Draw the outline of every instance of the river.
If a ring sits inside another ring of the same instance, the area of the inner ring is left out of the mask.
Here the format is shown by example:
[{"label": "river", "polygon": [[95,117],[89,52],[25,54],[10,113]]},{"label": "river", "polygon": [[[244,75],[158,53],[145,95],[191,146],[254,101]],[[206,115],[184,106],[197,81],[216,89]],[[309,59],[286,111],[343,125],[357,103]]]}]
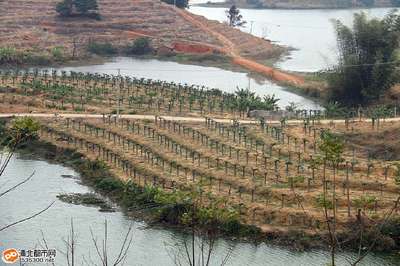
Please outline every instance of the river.
[{"label": "river", "polygon": [[[128,253],[125,265],[132,266],[165,266],[174,265],[171,257],[176,251],[173,247],[183,236],[179,233],[168,229],[150,228],[142,221],[129,219],[120,211],[109,213],[99,212],[97,208],[68,204],[60,201],[55,197],[61,193],[84,193],[93,191],[79,182],[79,175],[73,169],[45,161],[15,156],[11,161],[1,180],[1,191],[21,181],[35,170],[35,175],[29,182],[0,199],[0,208],[2,212],[0,219],[0,226],[29,215],[43,208],[55,200],[55,203],[48,211],[33,219],[1,232],[1,244],[0,249],[6,248],[27,249],[41,248],[42,231],[50,249],[57,249],[56,265],[67,265],[65,258],[62,253],[66,250],[63,239],[67,239],[71,218],[74,222],[77,245],[77,265],[81,265],[82,256],[99,266],[99,261],[91,238],[90,229],[94,232],[95,237],[101,242],[104,220],[108,221],[109,255],[111,261],[116,256],[125,234],[131,224],[133,225],[133,243]],[[244,266],[268,265],[275,266],[285,265],[289,266],[302,265],[306,266],[319,265],[326,265],[329,261],[329,254],[324,251],[295,252],[285,248],[263,244],[256,246],[252,244],[228,241],[222,239],[217,242],[217,246],[212,265],[217,265],[227,251],[228,247],[233,247],[232,255],[227,265]],[[363,265],[397,265],[392,259],[376,255],[372,255],[367,257]],[[338,254],[338,265],[346,265],[346,259],[354,257],[354,254],[346,252]],[[72,175],[77,179],[64,178],[61,175]],[[42,264],[28,264],[32,265],[44,265]]]},{"label": "river", "polygon": [[[302,10],[266,9],[240,9],[243,19],[248,22],[241,30],[252,34],[259,37],[263,37],[272,41],[277,44],[293,48],[296,50],[291,51],[289,56],[274,65],[284,70],[294,71],[309,72],[319,71],[327,68],[337,62],[337,55],[335,31],[333,25],[332,20],[337,19],[341,21],[346,25],[351,25],[354,13],[364,12],[370,17],[376,17],[380,18],[386,15],[392,8],[370,8],[368,9],[324,9]],[[208,19],[217,20],[221,22],[226,22],[226,8],[212,8],[195,6],[191,6],[189,10],[193,13],[207,17]],[[203,0],[198,0],[193,2],[194,4],[208,2]]]}]

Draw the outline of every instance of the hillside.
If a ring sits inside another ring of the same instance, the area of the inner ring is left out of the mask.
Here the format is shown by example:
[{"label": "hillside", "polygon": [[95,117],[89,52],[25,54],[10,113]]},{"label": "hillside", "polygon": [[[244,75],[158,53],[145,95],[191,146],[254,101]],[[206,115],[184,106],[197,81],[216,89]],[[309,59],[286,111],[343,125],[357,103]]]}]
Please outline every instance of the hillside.
[{"label": "hillside", "polygon": [[273,45],[269,42],[255,37],[214,21],[209,21],[202,17],[193,15],[185,11],[181,11],[159,1],[147,0],[124,0],[120,1],[104,0],[99,0],[99,8],[102,19],[100,21],[84,18],[74,18],[62,19],[56,15],[55,6],[58,1],[52,0],[32,0],[28,1],[16,0],[14,1],[0,1],[0,13],[5,15],[0,16],[0,47],[12,47],[34,51],[49,51],[52,47],[61,46],[67,54],[72,54],[74,43],[78,51],[83,52],[89,41],[103,42],[107,41],[120,46],[131,42],[138,37],[145,36],[151,38],[153,45],[158,51],[172,50],[178,52],[198,53],[217,52],[224,52],[224,44],[217,38],[192,22],[191,17],[224,36],[235,45],[241,55],[268,58],[280,56],[282,48]]},{"label": "hillside", "polygon": [[396,0],[227,0],[222,3],[211,3],[207,3],[207,5],[224,7],[228,7],[234,4],[240,8],[272,9],[276,8],[283,9],[317,9],[340,8],[370,7],[394,7],[398,5]]}]

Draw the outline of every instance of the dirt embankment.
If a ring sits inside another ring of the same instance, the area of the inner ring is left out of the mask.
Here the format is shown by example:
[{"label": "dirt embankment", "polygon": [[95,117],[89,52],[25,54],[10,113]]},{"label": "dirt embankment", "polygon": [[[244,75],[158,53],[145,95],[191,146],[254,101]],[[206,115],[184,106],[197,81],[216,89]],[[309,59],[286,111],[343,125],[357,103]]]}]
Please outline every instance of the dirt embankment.
[{"label": "dirt embankment", "polygon": [[38,53],[50,53],[54,47],[62,47],[65,54],[70,55],[79,55],[85,53],[87,45],[90,41],[103,42],[110,42],[117,46],[123,46],[140,37],[150,37],[154,47],[159,50],[182,53],[213,54],[224,54],[232,58],[233,62],[251,70],[281,81],[285,81],[297,85],[302,79],[292,75],[283,73],[257,63],[255,59],[264,60],[278,58],[283,53],[284,49],[271,43],[218,22],[209,20],[205,18],[154,0],[122,0],[117,2],[112,0],[98,0],[102,20],[96,20],[85,18],[61,18],[56,15],[55,8],[57,1],[51,0],[16,0],[12,1],[0,1],[0,13],[4,15],[0,16],[0,47],[12,47],[23,50],[27,50]]},{"label": "dirt embankment", "polygon": [[[252,59],[243,58],[243,55],[246,51],[249,52],[259,45],[265,45],[264,43],[260,44],[260,42],[266,42],[272,51],[273,46],[270,42],[257,38],[248,41],[248,45],[255,45],[251,48],[246,46],[246,42],[240,45],[236,45],[234,36],[230,38],[216,28],[209,24],[207,20],[197,17],[182,10],[178,10],[179,14],[193,24],[218,39],[223,46],[221,51],[232,58],[232,62],[245,68],[263,75],[280,82],[286,82],[296,86],[304,84],[304,79],[298,75],[289,74],[261,64]],[[250,56],[256,56],[256,54],[249,54]],[[240,30],[234,29],[238,32]],[[261,54],[264,51],[260,51]]]}]

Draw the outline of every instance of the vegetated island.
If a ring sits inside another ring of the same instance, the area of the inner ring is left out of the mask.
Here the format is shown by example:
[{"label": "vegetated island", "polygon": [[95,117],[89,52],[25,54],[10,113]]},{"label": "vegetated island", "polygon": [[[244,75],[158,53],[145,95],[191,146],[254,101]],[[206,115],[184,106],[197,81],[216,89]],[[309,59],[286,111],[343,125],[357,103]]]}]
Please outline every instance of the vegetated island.
[{"label": "vegetated island", "polygon": [[398,7],[400,3],[398,0],[331,0],[327,1],[323,0],[227,0],[224,2],[214,2],[210,1],[204,4],[199,4],[200,6],[223,7],[229,7],[235,5],[239,8],[268,9],[324,9],[347,8],[352,8],[385,7]]}]

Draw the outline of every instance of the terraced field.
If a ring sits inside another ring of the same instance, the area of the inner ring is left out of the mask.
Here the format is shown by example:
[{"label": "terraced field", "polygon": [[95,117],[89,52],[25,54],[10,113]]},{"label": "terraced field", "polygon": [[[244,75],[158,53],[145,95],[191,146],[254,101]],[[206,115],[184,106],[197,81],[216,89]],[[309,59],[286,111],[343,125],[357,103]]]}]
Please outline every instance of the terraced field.
[{"label": "terraced field", "polygon": [[[90,114],[103,114],[100,119],[88,118],[41,118],[42,129],[40,137],[59,146],[76,149],[91,159],[104,161],[121,180],[134,182],[141,187],[155,186],[166,191],[199,191],[202,205],[216,204],[221,208],[235,210],[243,223],[256,225],[265,231],[299,229],[308,231],[325,230],[327,225],[324,209],[336,217],[338,228],[344,228],[347,222],[362,214],[373,219],[381,219],[396,205],[399,189],[395,181],[399,180],[400,170],[395,161],[374,156],[369,147],[378,140],[381,131],[387,136],[398,128],[399,122],[379,120],[373,124],[357,118],[347,118],[344,123],[322,121],[319,112],[300,112],[296,115],[304,122],[295,124],[286,123],[285,119],[274,123],[262,120],[247,124],[241,124],[238,119],[247,112],[236,95],[194,86],[115,76],[76,73],[36,72],[1,72],[0,97],[2,112],[27,111],[60,112]],[[328,131],[346,140],[337,166],[323,152],[323,136]],[[113,115],[118,110],[126,114],[153,114],[156,118],[148,120],[123,119]],[[166,118],[181,115],[196,117],[196,121],[176,121]],[[400,146],[395,137],[390,143],[388,150]],[[231,123],[217,122],[216,117],[231,118]],[[358,141],[366,134],[371,138],[367,143]]]},{"label": "terraced field", "polygon": [[[325,229],[325,219],[321,202],[324,188],[329,208],[333,205],[339,228],[350,218],[356,216],[359,210],[369,217],[384,217],[387,211],[393,207],[398,194],[398,189],[393,179],[397,169],[389,162],[375,161],[362,157],[362,151],[348,149],[343,156],[345,160],[334,173],[329,164],[318,164],[315,159],[320,153],[318,148],[319,136],[322,129],[320,125],[290,126],[283,128],[279,125],[246,125],[234,124],[228,125],[219,123],[210,118],[205,118],[203,123],[184,123],[168,120],[158,117],[153,121],[145,121],[118,119],[105,116],[103,119],[64,119],[43,121],[41,138],[64,147],[72,147],[94,159],[104,160],[123,180],[131,180],[141,186],[155,186],[168,190],[185,190],[200,189],[204,195],[203,205],[215,201],[221,202],[221,208],[231,207],[239,211],[242,222],[255,225],[267,231],[279,229],[298,228],[305,230]],[[331,200],[334,196],[336,200],[334,206]]]},{"label": "terraced field", "polygon": [[[41,71],[36,70],[32,72],[12,71],[5,71],[1,73],[0,88],[0,101],[3,110],[16,109],[21,112],[37,111],[68,112],[99,113],[150,114],[159,114],[195,116],[211,115],[227,118],[232,118],[236,116],[244,116],[247,112],[248,101],[252,101],[262,109],[275,109],[273,98],[257,99],[253,96],[249,96],[245,90],[239,94],[226,93],[216,89],[184,84],[169,83],[164,81],[147,79],[138,79],[129,77],[72,72],[63,72],[59,76],[56,71],[50,72],[45,70]],[[237,100],[239,95],[241,99]]]}]

